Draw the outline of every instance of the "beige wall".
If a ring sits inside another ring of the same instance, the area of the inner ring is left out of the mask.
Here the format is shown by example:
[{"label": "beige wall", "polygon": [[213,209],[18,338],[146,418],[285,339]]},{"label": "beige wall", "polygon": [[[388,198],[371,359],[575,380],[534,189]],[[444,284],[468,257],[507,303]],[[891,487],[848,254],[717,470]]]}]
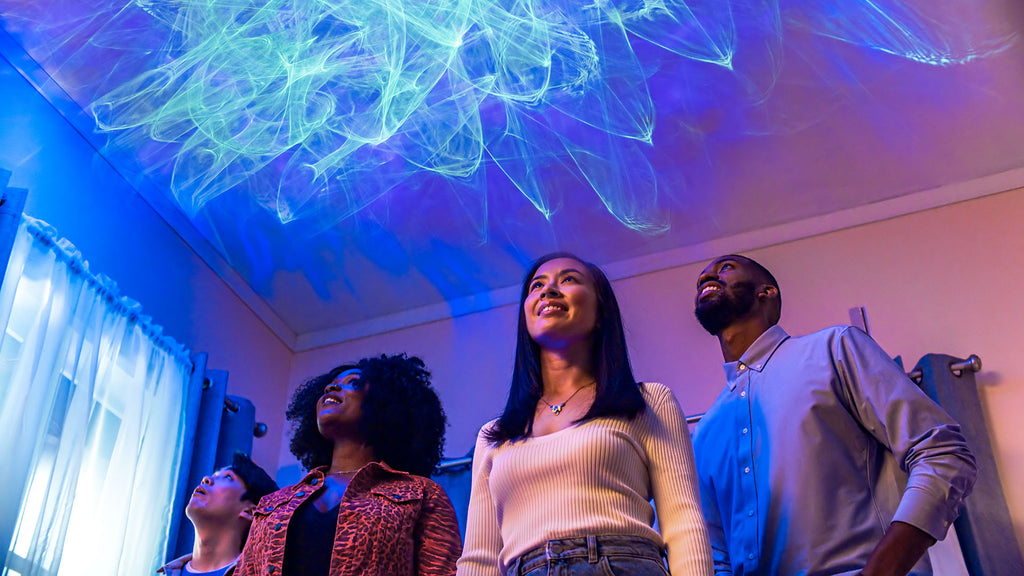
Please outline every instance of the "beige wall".
[{"label": "beige wall", "polygon": [[[1024,367],[1019,359],[1024,336],[1024,305],[1022,301],[1024,237],[1018,220],[1024,215],[1024,190],[1018,190],[747,252],[770,268],[779,279],[784,296],[783,327],[795,334],[848,322],[848,309],[857,306],[866,306],[874,338],[892,355],[901,355],[909,367],[925,354],[935,352],[961,356],[977,353],[985,366],[978,379],[994,450],[1019,541],[1024,541],[1024,417]],[[422,356],[432,370],[449,415],[448,456],[462,455],[471,447],[477,428],[497,413],[504,403],[514,344],[515,306],[506,307],[296,354],[293,360],[289,391],[299,382],[340,362],[384,351],[406,351]],[[617,281],[615,287],[625,318],[635,372],[640,379],[663,382],[673,388],[688,413],[704,412],[722,387],[721,357],[715,340],[704,333],[691,315],[694,283],[702,262]],[[284,467],[295,462],[282,442],[281,462]]]}]

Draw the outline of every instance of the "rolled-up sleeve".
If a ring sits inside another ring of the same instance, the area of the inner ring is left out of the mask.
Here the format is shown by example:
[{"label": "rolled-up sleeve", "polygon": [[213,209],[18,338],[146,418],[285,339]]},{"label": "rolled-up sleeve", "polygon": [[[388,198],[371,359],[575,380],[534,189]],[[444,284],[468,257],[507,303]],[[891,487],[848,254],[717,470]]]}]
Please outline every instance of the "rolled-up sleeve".
[{"label": "rolled-up sleeve", "polygon": [[963,499],[971,492],[976,476],[976,464],[958,424],[922,391],[885,352],[865,333],[855,328],[847,328],[835,341],[834,355],[839,376],[848,394],[850,408],[864,429],[891,450],[900,468],[908,474],[907,486],[892,520],[908,523],[926,532],[938,541],[944,538],[950,525],[957,516]]}]

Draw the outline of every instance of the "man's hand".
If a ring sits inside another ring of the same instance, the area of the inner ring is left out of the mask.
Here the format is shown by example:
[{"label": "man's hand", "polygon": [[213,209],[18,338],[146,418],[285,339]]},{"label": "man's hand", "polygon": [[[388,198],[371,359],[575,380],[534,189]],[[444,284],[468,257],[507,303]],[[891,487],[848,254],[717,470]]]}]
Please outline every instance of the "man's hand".
[{"label": "man's hand", "polygon": [[883,538],[876,546],[861,573],[864,576],[906,576],[913,567],[936,541],[927,533],[907,523],[895,521],[890,524],[889,529]]}]

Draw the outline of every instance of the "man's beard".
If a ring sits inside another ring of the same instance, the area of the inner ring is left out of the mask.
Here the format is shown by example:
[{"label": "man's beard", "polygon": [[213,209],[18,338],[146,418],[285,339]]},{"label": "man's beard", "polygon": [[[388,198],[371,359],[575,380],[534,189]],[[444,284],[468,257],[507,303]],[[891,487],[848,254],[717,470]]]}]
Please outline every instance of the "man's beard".
[{"label": "man's beard", "polygon": [[696,305],[695,310],[696,317],[705,330],[711,334],[716,336],[725,328],[748,313],[752,308],[756,299],[756,286],[752,281],[734,283],[722,289],[720,294]]}]

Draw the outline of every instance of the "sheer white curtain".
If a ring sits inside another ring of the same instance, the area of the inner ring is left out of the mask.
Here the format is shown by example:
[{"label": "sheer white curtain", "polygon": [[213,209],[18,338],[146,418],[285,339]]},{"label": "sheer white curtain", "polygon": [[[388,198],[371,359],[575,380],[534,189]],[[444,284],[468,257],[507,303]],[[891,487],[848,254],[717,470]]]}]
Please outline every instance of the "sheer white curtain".
[{"label": "sheer white curtain", "polygon": [[184,430],[186,396],[191,365],[186,351],[140,314],[140,305],[119,295],[116,284],[104,277],[93,275],[79,253],[45,224],[26,217],[19,229],[0,295],[0,426],[0,547],[9,540],[4,575],[152,574],[163,559]]}]

